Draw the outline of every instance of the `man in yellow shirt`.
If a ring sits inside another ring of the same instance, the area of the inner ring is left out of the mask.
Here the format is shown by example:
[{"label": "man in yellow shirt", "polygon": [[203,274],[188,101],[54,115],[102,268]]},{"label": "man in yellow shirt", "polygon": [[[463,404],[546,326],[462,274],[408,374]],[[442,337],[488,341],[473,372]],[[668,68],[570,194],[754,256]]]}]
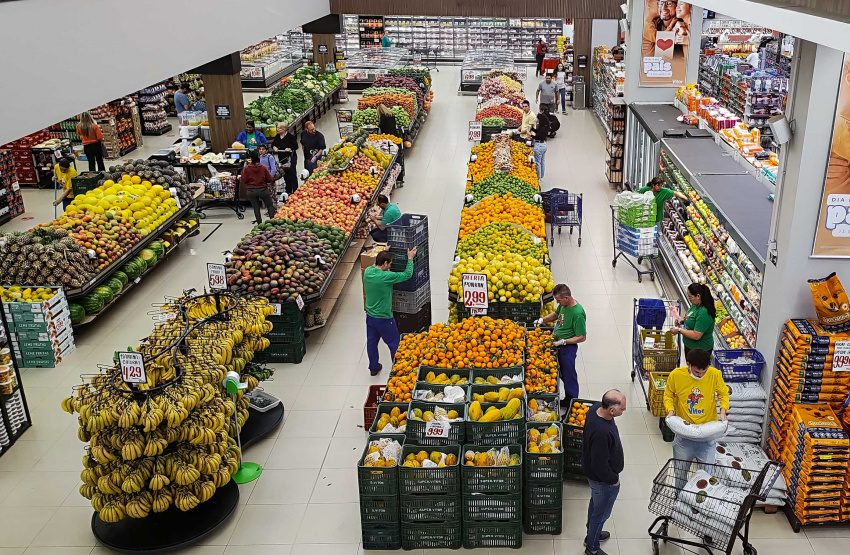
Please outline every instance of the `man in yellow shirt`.
[{"label": "man in yellow shirt", "polygon": [[55,206],[62,202],[63,210],[72,202],[74,196],[72,186],[72,179],[78,175],[77,170],[71,165],[71,161],[67,158],[62,157],[54,167],[54,178],[62,190],[61,194],[57,197],[53,204]]},{"label": "man in yellow shirt", "polygon": [[[729,408],[729,390],[724,381],[721,372],[716,368],[710,366],[710,355],[706,350],[692,349],[686,356],[687,366],[674,369],[668,377],[664,395],[664,405],[668,416],[679,416],[686,422],[692,424],[703,424],[718,420],[716,406],[719,400],[720,410],[719,419],[726,421],[726,412]],[[673,458],[688,461],[696,460],[703,463],[714,464],[716,440],[698,441],[676,436],[673,443]]]}]

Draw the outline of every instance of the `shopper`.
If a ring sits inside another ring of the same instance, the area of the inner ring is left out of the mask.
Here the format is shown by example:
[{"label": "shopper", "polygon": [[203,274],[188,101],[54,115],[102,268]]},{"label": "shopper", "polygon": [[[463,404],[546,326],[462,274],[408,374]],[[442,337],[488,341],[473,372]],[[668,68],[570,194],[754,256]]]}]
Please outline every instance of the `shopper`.
[{"label": "shopper", "polygon": [[547,109],[543,107],[537,116],[532,139],[532,146],[538,179],[542,181],[545,171],[545,157],[547,150],[546,140],[549,136],[550,132],[550,118],[554,117],[549,114]]},{"label": "shopper", "polygon": [[396,203],[391,203],[386,195],[380,194],[377,198],[377,205],[381,208],[382,212],[380,217],[374,216],[371,218],[376,227],[369,233],[374,241],[380,243],[387,243],[387,234],[386,227],[398,220],[401,216],[401,212]]},{"label": "shopper", "polygon": [[176,112],[179,118],[181,113],[190,110],[191,103],[189,97],[190,90],[189,84],[183,83],[174,95],[174,101]]},{"label": "shopper", "polygon": [[[680,416],[687,424],[703,424],[718,420],[717,407],[719,403],[720,409],[719,419],[725,421],[729,405],[729,391],[719,370],[710,366],[710,353],[700,349],[692,349],[686,356],[687,366],[676,368],[668,376],[664,393],[664,406],[667,416]],[[715,454],[716,440],[698,441],[682,437],[676,436],[673,442],[673,458],[689,462],[677,464],[675,470],[676,485],[679,490],[685,485],[690,464],[695,459],[700,463],[711,464],[715,463]]]},{"label": "shopper", "polygon": [[327,147],[323,134],[317,130],[314,121],[307,121],[303,130],[300,138],[305,158],[304,163],[304,167],[310,174],[317,167],[319,159],[324,151]]},{"label": "shopper", "polygon": [[555,76],[555,80],[560,98],[561,110],[562,114],[567,114],[566,108],[567,90],[567,74],[564,63],[562,62],[558,64]]},{"label": "shopper", "polygon": [[381,46],[385,48],[392,47],[393,43],[390,34],[389,30],[384,30],[381,40]]},{"label": "shopper", "polygon": [[243,145],[250,151],[255,151],[260,144],[267,144],[268,142],[263,133],[256,130],[254,121],[248,120],[244,130],[238,134],[235,141]]},{"label": "shopper", "polygon": [[416,247],[407,250],[408,260],[404,272],[394,272],[390,271],[393,255],[388,250],[378,253],[375,264],[366,269],[363,276],[367,334],[367,353],[369,361],[369,369],[372,376],[377,375],[382,369],[379,359],[378,344],[382,339],[388,347],[393,361],[401,338],[392,311],[393,284],[400,283],[408,280],[413,274],[413,259],[416,254]]},{"label": "shopper", "polygon": [[72,179],[78,175],[77,171],[73,166],[70,159],[63,157],[54,165],[54,178],[56,183],[57,189],[61,188],[62,192],[58,195],[53,204],[55,206],[61,203],[64,211],[72,202],[74,195],[72,187]]},{"label": "shopper", "polygon": [[539,83],[536,92],[536,100],[539,104],[539,107],[542,111],[545,107],[549,113],[557,110],[556,100],[558,93],[558,86],[553,80],[553,76],[547,73],[543,82]]},{"label": "shopper", "polygon": [[258,150],[260,162],[269,172],[275,180],[278,178],[278,163],[277,165],[276,157],[269,153],[269,144],[262,144],[264,145],[259,145]]},{"label": "shopper", "polygon": [[284,123],[279,123],[276,129],[277,133],[271,143],[272,149],[278,156],[280,169],[281,169],[285,183],[285,192],[290,195],[296,191],[298,187],[297,169],[296,171],[298,143],[294,134],[289,132],[288,126]]},{"label": "shopper", "polygon": [[683,341],[686,358],[691,349],[700,349],[711,354],[713,350],[714,340],[713,334],[715,325],[716,311],[715,302],[711,290],[707,285],[693,282],[687,288],[687,295],[690,305],[684,318],[676,322],[677,326],[672,329],[673,334],[681,334]]},{"label": "shopper", "polygon": [[760,59],[761,59],[759,51],[755,50],[749,54],[746,58],[746,63],[750,65],[756,69],[760,69]]},{"label": "shopper", "polygon": [[600,543],[610,538],[610,532],[603,530],[604,523],[610,516],[620,489],[619,474],[624,470],[624,454],[615,419],[625,412],[627,404],[625,394],[613,388],[604,394],[600,403],[595,403],[588,411],[583,430],[582,453],[582,466],[591,490],[586,527],[587,531],[584,541],[586,555],[608,555],[600,547]]},{"label": "shopper", "polygon": [[534,128],[537,123],[537,117],[531,109],[530,104],[528,100],[523,100],[521,103],[521,107],[523,114],[521,125],[514,133],[517,134],[522,138],[527,141],[532,139],[534,132]]},{"label": "shopper", "polygon": [[656,224],[660,223],[664,217],[664,209],[666,202],[674,197],[678,198],[688,205],[690,202],[686,195],[674,191],[669,188],[664,186],[663,180],[659,177],[654,177],[647,185],[636,191],[641,194],[652,191],[656,205]]},{"label": "shopper", "polygon": [[398,128],[396,119],[394,114],[390,108],[383,104],[380,104],[377,110],[379,118],[379,129],[382,134],[389,134],[401,138],[402,134],[401,130]]},{"label": "shopper", "polygon": [[561,402],[562,407],[568,406],[571,399],[579,397],[579,386],[575,362],[579,344],[585,341],[587,337],[586,324],[586,314],[584,309],[571,294],[570,288],[563,283],[555,285],[552,293],[557,304],[554,312],[536,321],[536,325],[554,323],[553,339],[557,350],[559,377],[564,390],[565,397]]},{"label": "shopper", "polygon": [[99,171],[105,171],[105,166],[103,152],[103,134],[101,128],[94,120],[89,111],[84,113],[80,117],[80,121],[76,127],[76,131],[82,143],[84,152],[88,162],[88,168],[90,172]]},{"label": "shopper", "polygon": [[274,211],[273,202],[269,190],[274,185],[274,179],[266,167],[260,164],[260,156],[255,150],[249,153],[249,163],[241,170],[240,177],[247,196],[253,208],[255,217],[255,224],[263,223],[260,210],[260,200],[264,204],[268,214],[269,219],[274,219]]},{"label": "shopper", "polygon": [[205,96],[203,91],[199,91],[197,94],[198,98],[193,105],[193,111],[204,112],[207,110],[205,100]]},{"label": "shopper", "polygon": [[542,38],[538,38],[535,43],[536,77],[544,74],[543,63],[548,47],[545,43]]}]

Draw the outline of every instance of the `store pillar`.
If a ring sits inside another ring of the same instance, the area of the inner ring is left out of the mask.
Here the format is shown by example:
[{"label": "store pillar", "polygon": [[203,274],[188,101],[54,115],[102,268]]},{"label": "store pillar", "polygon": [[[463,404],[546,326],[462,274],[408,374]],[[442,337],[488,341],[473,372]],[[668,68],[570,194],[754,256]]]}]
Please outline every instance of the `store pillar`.
[{"label": "store pillar", "polygon": [[335,40],[335,36],[332,34],[313,34],[313,58],[314,62],[324,69],[328,63],[334,64]]},{"label": "store pillar", "polygon": [[[593,19],[574,19],[574,75],[579,75],[583,77],[586,85],[586,98],[590,98],[591,69],[592,57],[592,27]],[[586,62],[583,68],[581,61],[583,55]]]},{"label": "store pillar", "polygon": [[241,63],[239,53],[237,52],[196,68],[193,72],[202,74],[205,89],[205,93],[212,144],[212,151],[217,152],[223,152],[234,142],[237,135],[245,128],[245,114],[240,73]]}]

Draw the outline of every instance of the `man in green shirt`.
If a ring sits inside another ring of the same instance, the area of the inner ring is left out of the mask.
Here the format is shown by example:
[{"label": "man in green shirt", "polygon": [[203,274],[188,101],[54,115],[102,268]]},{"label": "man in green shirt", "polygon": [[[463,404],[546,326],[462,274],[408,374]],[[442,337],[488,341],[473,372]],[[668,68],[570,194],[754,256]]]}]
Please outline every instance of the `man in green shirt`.
[{"label": "man in green shirt", "polygon": [[379,359],[378,344],[382,338],[389,348],[393,360],[400,341],[400,335],[393,317],[392,306],[393,284],[401,283],[410,279],[413,274],[413,259],[416,254],[416,247],[407,250],[408,260],[405,270],[401,272],[394,272],[390,271],[393,255],[388,251],[383,251],[378,254],[374,265],[367,268],[363,274],[367,335],[367,352],[369,360],[369,369],[372,376],[377,375],[382,369]]},{"label": "man in green shirt", "polygon": [[647,185],[637,190],[641,195],[651,190],[654,195],[656,206],[656,225],[664,219],[664,207],[666,202],[674,197],[678,198],[687,204],[691,203],[685,194],[671,190],[667,187],[663,186],[663,180],[659,177],[654,177]]},{"label": "man in green shirt", "polygon": [[553,289],[553,295],[557,304],[554,312],[538,320],[537,324],[555,323],[553,334],[554,344],[557,348],[559,375],[565,394],[565,399],[561,402],[562,406],[568,406],[570,400],[578,397],[579,391],[579,385],[575,363],[577,355],[578,344],[586,340],[586,314],[584,309],[571,294],[570,288],[564,284],[557,284]]},{"label": "man in green shirt", "polygon": [[379,243],[387,243],[387,234],[386,227],[398,220],[401,216],[401,212],[397,204],[391,203],[386,195],[380,194],[377,198],[377,204],[382,210],[382,214],[380,218],[373,216],[372,220],[376,227],[372,230],[370,234],[375,241]]}]

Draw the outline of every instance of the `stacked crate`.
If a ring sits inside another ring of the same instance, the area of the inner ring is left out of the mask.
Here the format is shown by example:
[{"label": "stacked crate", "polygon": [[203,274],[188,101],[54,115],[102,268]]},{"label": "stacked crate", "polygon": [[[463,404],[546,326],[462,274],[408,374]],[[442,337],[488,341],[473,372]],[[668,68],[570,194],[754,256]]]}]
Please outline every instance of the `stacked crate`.
[{"label": "stacked crate", "polygon": [[24,211],[22,197],[16,174],[16,168],[12,151],[8,150],[0,150],[0,224],[4,223],[20,214]]},{"label": "stacked crate", "polygon": [[39,302],[4,302],[3,307],[7,315],[12,351],[19,366],[26,368],[51,368],[62,362],[64,356],[73,352],[75,346],[70,319],[70,312],[67,301],[62,290],[57,288],[55,295],[47,300]]},{"label": "stacked crate", "polygon": [[[550,422],[534,422],[528,421],[526,425],[526,437],[524,441],[524,461],[523,520],[525,532],[529,534],[560,534],[562,530],[563,484],[564,454],[563,449],[564,439],[563,428],[560,423]],[[561,446],[559,452],[542,453],[528,451],[530,431],[535,430],[544,435],[551,426],[558,428],[558,436]],[[529,398],[536,398],[538,404],[551,406],[557,412],[559,402],[556,394],[537,394]]]},{"label": "stacked crate", "polygon": [[12,155],[14,162],[17,179],[20,184],[34,185],[38,182],[38,178],[33,157],[32,147],[49,139],[51,134],[46,130],[42,130],[26,136],[10,143],[0,146],[3,149],[11,150]]},{"label": "stacked crate", "polygon": [[295,301],[291,301],[280,304],[271,304],[275,309],[275,313],[267,319],[273,324],[272,329],[266,336],[272,344],[265,350],[257,353],[256,358],[257,362],[282,363],[300,363],[306,353],[306,346],[304,324],[304,312]]},{"label": "stacked crate", "polygon": [[392,434],[370,434],[366,446],[358,464],[358,482],[363,549],[378,549],[385,550],[401,548],[399,512],[399,466],[402,460],[397,460],[395,464],[389,467],[364,466],[364,462],[372,442],[388,437],[404,445],[404,436]]},{"label": "stacked crate", "polygon": [[387,226],[387,232],[389,249],[393,256],[391,271],[403,271],[407,264],[407,250],[413,247],[417,248],[414,264],[413,276],[405,282],[394,285],[393,304],[394,317],[401,333],[412,333],[424,330],[431,324],[431,299],[428,242],[428,220],[426,215],[404,214],[395,222]]},{"label": "stacked crate", "polygon": [[585,412],[597,401],[576,398],[571,400],[570,405],[567,410],[563,427],[563,438],[562,445],[564,448],[564,479],[586,481],[586,477],[582,466],[582,454],[584,427],[584,420],[573,420],[574,412],[578,404]]}]

